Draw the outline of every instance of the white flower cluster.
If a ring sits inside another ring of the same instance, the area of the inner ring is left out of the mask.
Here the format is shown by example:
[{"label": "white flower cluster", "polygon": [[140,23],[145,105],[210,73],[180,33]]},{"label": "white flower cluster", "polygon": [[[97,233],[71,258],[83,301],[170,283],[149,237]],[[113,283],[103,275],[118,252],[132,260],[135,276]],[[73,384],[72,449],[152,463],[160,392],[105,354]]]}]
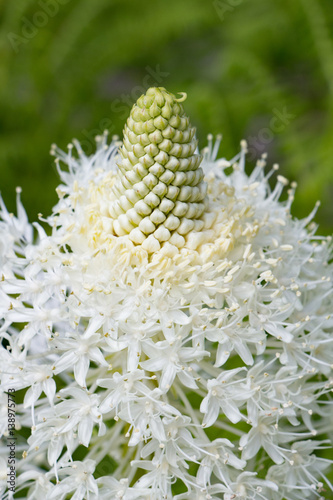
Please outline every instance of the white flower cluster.
[{"label": "white flower cluster", "polygon": [[59,201],[48,221],[53,233],[48,235],[39,223],[29,224],[18,194],[16,217],[1,204],[0,241],[0,330],[3,344],[0,351],[1,401],[1,430],[4,440],[0,452],[0,492],[5,500],[12,495],[6,488],[6,390],[16,389],[17,482],[15,498],[34,500],[98,500],[222,499],[227,500],[305,500],[332,498],[331,485],[325,475],[332,461],[324,457],[332,436],[333,294],[330,238],[317,238],[311,218],[296,220],[289,215],[295,188],[292,184],[286,201],[278,201],[287,182],[281,175],[271,191],[268,180],[277,167],[265,174],[263,157],[248,177],[245,171],[246,143],[233,161],[216,160],[218,144],[213,145],[211,136],[201,163],[208,189],[208,205],[202,217],[204,236],[178,249],[166,242],[152,255],[125,235],[112,234],[108,212],[109,195],[116,178],[119,144],[115,138],[108,146],[106,135],[98,138],[97,152],[88,158],[76,142],[77,156],[70,144],[68,153],[52,150],[69,169],[60,171]]}]

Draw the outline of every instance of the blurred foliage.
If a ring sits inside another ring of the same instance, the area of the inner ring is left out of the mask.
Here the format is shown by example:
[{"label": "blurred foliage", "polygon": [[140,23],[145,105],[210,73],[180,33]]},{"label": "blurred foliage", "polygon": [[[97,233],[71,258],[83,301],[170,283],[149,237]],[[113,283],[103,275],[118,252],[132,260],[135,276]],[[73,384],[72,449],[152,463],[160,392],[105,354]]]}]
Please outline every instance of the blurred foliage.
[{"label": "blurred foliage", "polygon": [[[10,209],[14,210],[14,187],[19,184],[23,189],[22,198],[31,219],[35,219],[38,212],[49,213],[56,200],[54,189],[59,181],[48,148],[54,141],[64,149],[73,136],[82,141],[87,152],[93,152],[93,137],[107,127],[112,134],[120,134],[131,105],[146,88],[152,85],[166,86],[172,92],[187,91],[186,109],[197,129],[201,148],[205,146],[207,133],[224,133],[220,154],[229,159],[238,151],[240,139],[245,138],[252,142],[250,159],[266,150],[269,164],[279,162],[281,174],[299,182],[293,212],[300,217],[306,216],[319,198],[323,202],[316,219],[324,234],[333,230],[333,119],[333,12],[331,0],[216,0],[209,2],[201,0],[158,0],[154,2],[131,0],[0,0],[1,35],[0,44],[0,184],[3,196]],[[278,117],[287,113],[288,119]]]}]

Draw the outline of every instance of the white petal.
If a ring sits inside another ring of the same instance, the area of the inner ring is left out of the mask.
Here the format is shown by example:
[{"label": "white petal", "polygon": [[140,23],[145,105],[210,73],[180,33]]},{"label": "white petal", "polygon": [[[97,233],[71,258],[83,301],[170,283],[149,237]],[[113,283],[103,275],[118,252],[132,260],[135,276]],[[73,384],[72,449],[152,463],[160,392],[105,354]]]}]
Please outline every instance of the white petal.
[{"label": "white petal", "polygon": [[54,465],[55,462],[59,457],[62,451],[64,443],[64,441],[62,436],[59,436],[52,438],[48,446],[48,461],[51,466]]},{"label": "white petal", "polygon": [[85,388],[86,384],[86,377],[89,367],[90,363],[89,358],[85,355],[81,356],[80,356],[79,360],[75,363],[74,368],[74,376],[78,384]]},{"label": "white petal", "polygon": [[102,353],[98,347],[93,347],[89,349],[89,355],[90,359],[94,361],[98,364],[102,366],[108,366],[108,362],[105,359]]},{"label": "white petal", "polygon": [[277,448],[273,443],[270,443],[266,441],[263,442],[263,447],[272,460],[277,464],[282,464],[284,461],[284,459]]},{"label": "white petal", "polygon": [[228,359],[230,355],[230,351],[231,349],[229,345],[230,344],[219,344],[217,349],[215,366],[218,367],[222,366]]},{"label": "white petal", "polygon": [[234,342],[234,347],[236,351],[239,355],[245,364],[249,365],[253,365],[253,358],[251,353],[246,343],[247,342]]},{"label": "white petal", "polygon": [[174,310],[170,310],[166,313],[168,317],[168,320],[180,325],[185,325],[191,322],[191,318],[186,315],[185,313],[180,310],[176,310],[178,309]]},{"label": "white petal", "polygon": [[27,408],[35,403],[38,399],[42,391],[42,385],[40,384],[35,384],[30,387],[27,391],[24,398],[24,408]]},{"label": "white petal", "polygon": [[[207,413],[206,413],[204,418],[203,420],[203,424],[207,427],[209,427],[213,425],[218,417],[220,408],[218,402],[214,399],[212,399],[209,404]],[[202,411],[201,407],[199,411]]]},{"label": "white petal", "polygon": [[61,357],[55,364],[55,368],[54,373],[57,374],[71,367],[75,364],[78,359],[78,358],[77,354],[72,351],[71,351],[64,353]]},{"label": "white petal", "polygon": [[49,378],[43,382],[43,390],[47,397],[50,404],[51,405],[53,404],[53,400],[55,395],[56,390],[56,386],[55,382],[53,378]]},{"label": "white petal", "polygon": [[161,390],[169,389],[171,386],[173,382],[177,372],[176,366],[171,363],[169,363],[163,371],[162,374],[160,382],[160,386]]},{"label": "white petal", "polygon": [[164,427],[160,418],[152,418],[154,419],[150,419],[149,424],[153,436],[159,441],[165,441],[166,439],[164,428]]},{"label": "white petal", "polygon": [[185,387],[191,388],[193,389],[197,389],[198,387],[194,379],[187,371],[183,370],[182,370],[178,372],[177,375],[179,379]]},{"label": "white petal", "polygon": [[222,399],[221,403],[221,407],[224,413],[227,417],[232,423],[236,423],[240,421],[242,417],[242,416],[236,405],[232,403],[233,402],[229,400],[228,402]]},{"label": "white petal", "polygon": [[78,430],[78,436],[79,442],[83,444],[84,446],[88,447],[91,438],[93,427],[93,423],[92,419],[87,416],[79,423]]}]

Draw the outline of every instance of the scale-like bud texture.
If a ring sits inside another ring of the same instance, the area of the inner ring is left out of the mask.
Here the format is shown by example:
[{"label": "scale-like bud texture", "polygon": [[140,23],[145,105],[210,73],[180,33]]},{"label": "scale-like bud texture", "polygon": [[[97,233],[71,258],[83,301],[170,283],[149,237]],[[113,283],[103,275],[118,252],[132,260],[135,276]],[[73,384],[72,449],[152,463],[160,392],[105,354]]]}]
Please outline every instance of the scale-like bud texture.
[{"label": "scale-like bud texture", "polygon": [[108,211],[113,221],[113,233],[118,236],[128,235],[133,243],[140,244],[150,252],[158,250],[161,243],[167,241],[179,248],[185,245],[184,236],[192,230],[200,230],[203,222],[198,220],[204,212],[207,186],[203,179],[204,174],[199,166],[203,157],[195,153],[197,142],[195,135],[195,128],[191,126],[181,103],[187,98],[185,93],[179,99],[161,87],[149,89],[146,94],[141,96],[133,107],[124,129],[123,143],[120,149],[120,156],[118,176],[112,190],[112,202]]}]

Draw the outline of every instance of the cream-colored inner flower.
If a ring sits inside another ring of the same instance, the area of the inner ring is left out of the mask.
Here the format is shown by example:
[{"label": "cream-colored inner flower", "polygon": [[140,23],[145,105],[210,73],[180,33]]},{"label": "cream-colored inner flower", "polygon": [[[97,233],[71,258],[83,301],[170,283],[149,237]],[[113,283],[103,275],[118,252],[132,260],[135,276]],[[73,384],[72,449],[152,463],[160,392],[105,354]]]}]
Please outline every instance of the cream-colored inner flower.
[{"label": "cream-colored inner flower", "polygon": [[[175,239],[162,242],[155,242],[153,260],[163,256],[177,259],[179,253],[190,257],[191,261],[202,262],[223,258],[234,248],[237,240],[245,244],[250,242],[257,233],[261,224],[253,220],[254,209],[244,199],[235,197],[234,189],[213,177],[207,178],[207,191],[208,197],[206,209],[198,221],[198,229],[194,228],[185,235],[178,235],[175,245]],[[88,189],[80,190],[79,199],[84,207],[84,221],[80,230],[91,248],[103,252],[107,252],[119,246],[121,240],[126,248],[133,249],[133,257],[141,250],[150,255],[152,249],[142,244],[134,244],[131,240],[129,234],[120,237],[113,234],[112,228],[114,222],[109,213],[110,197],[117,175],[110,171],[98,185],[91,181]]]}]

